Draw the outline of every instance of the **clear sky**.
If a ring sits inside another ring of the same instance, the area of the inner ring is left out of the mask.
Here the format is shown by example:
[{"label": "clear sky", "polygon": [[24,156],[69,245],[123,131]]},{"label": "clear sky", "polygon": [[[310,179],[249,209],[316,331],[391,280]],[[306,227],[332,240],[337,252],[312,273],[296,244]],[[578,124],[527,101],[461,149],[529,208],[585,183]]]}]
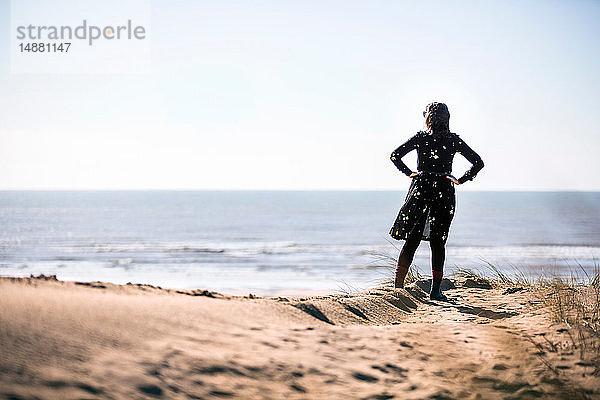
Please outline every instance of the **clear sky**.
[{"label": "clear sky", "polygon": [[[123,74],[12,74],[10,66],[10,3],[0,0],[0,189],[406,189],[409,182],[389,161],[391,151],[423,127],[422,111],[429,101],[446,101],[451,111],[451,128],[478,152],[487,164],[475,181],[464,185],[468,190],[600,190],[600,2],[596,1],[206,1],[159,0],[150,2],[151,18],[147,39],[151,47],[150,65],[144,72]],[[459,176],[469,164],[457,155],[454,174]],[[414,167],[415,157],[408,157],[408,164]]]}]

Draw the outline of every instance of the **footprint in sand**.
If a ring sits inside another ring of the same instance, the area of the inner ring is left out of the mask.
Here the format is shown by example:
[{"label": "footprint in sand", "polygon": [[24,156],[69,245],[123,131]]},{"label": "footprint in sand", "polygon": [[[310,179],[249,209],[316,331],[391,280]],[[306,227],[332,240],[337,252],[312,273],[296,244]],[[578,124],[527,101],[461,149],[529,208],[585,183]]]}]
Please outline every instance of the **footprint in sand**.
[{"label": "footprint in sand", "polygon": [[303,387],[301,386],[296,384],[292,384],[291,386],[290,384],[290,388],[298,392],[302,393],[306,393],[308,391]]},{"label": "footprint in sand", "polygon": [[356,372],[352,375],[355,379],[371,383],[379,381],[379,378],[376,377],[371,375],[358,372]]},{"label": "footprint in sand", "polygon": [[147,384],[142,384],[137,386],[138,389],[141,393],[155,397],[162,397],[163,393],[163,390],[159,387],[153,384],[145,383]]}]

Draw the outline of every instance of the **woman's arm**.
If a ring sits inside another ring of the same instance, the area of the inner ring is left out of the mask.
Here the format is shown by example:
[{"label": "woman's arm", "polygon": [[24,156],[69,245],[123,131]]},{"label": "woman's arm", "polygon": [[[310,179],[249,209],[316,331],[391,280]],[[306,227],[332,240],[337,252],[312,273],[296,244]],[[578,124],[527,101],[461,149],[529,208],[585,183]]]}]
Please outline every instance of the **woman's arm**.
[{"label": "woman's arm", "polygon": [[459,143],[457,151],[465,157],[472,165],[470,169],[466,171],[464,175],[457,180],[461,184],[473,179],[477,174],[484,166],[484,163],[480,156],[473,150],[461,139],[459,139]]},{"label": "woman's arm", "polygon": [[406,142],[393,151],[391,155],[391,160],[398,169],[403,173],[408,176],[414,173],[411,170],[401,159],[405,155],[416,148],[418,139],[418,133],[412,137]]}]

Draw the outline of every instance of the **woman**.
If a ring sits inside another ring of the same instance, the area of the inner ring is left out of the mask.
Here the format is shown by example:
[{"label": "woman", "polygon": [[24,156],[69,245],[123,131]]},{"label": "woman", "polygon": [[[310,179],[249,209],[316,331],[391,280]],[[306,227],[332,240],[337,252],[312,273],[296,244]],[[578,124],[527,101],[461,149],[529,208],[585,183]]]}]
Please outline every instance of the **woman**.
[{"label": "woman", "polygon": [[[447,301],[440,289],[443,273],[443,266],[445,259],[445,244],[455,209],[455,186],[473,179],[484,166],[482,159],[456,134],[449,131],[449,113],[446,104],[434,102],[427,106],[424,112],[426,131],[420,131],[392,153],[391,159],[398,169],[412,179],[404,205],[403,205],[389,233],[394,239],[405,240],[398,259],[394,287],[403,288],[404,280],[417,248],[421,240],[430,241],[432,269],[431,299]],[[460,153],[473,165],[461,178],[457,179],[452,175],[452,166],[453,158],[456,153]],[[414,172],[402,161],[402,157],[414,149],[418,151],[418,171]]]}]

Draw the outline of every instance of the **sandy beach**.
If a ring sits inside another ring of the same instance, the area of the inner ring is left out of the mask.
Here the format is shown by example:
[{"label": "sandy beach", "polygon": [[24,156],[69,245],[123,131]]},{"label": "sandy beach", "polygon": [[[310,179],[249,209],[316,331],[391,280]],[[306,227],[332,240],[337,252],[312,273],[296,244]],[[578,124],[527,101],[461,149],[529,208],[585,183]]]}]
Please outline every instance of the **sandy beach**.
[{"label": "sandy beach", "polygon": [[471,280],[445,281],[449,303],[430,302],[424,291],[427,281],[417,282],[404,290],[381,286],[362,292],[298,298],[243,296],[230,296],[204,290],[184,291],[141,285],[57,281],[53,278],[0,278],[0,396],[7,399],[130,399],[142,398],[195,399],[239,398],[244,399],[524,399],[542,398],[583,399],[600,398],[600,378],[572,347],[567,327],[552,323],[544,304],[545,292],[528,289],[487,288],[486,283]]}]

